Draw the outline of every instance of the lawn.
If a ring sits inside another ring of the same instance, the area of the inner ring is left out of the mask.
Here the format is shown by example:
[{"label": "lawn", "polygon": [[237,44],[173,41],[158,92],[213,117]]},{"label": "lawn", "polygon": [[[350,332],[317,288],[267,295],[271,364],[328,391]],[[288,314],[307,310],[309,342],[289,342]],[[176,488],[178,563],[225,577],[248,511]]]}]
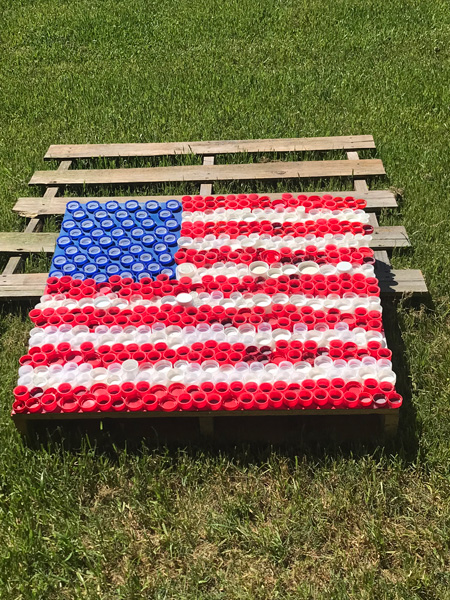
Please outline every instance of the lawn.
[{"label": "lawn", "polygon": [[[398,313],[405,343],[405,359],[411,375],[412,404],[403,413],[398,440],[385,447],[305,447],[295,450],[244,448],[223,450],[99,449],[86,444],[74,452],[57,445],[36,450],[24,446],[10,419],[11,392],[30,326],[24,310],[8,304],[1,308],[0,597],[6,599],[100,598],[209,599],[359,599],[444,600],[450,597],[450,443],[450,335],[449,306],[450,238],[448,216],[450,205],[450,14],[446,0],[376,2],[372,0],[225,0],[221,2],[193,0],[2,0],[0,28],[0,230],[23,230],[24,222],[10,211],[18,196],[28,195],[27,182],[51,143],[166,141],[373,134],[392,186],[402,194],[399,212],[381,217],[381,223],[404,223],[410,235],[414,250],[394,257],[394,266],[422,268],[434,301],[430,308],[400,306]],[[26,265],[30,269],[42,268],[42,262]]]}]

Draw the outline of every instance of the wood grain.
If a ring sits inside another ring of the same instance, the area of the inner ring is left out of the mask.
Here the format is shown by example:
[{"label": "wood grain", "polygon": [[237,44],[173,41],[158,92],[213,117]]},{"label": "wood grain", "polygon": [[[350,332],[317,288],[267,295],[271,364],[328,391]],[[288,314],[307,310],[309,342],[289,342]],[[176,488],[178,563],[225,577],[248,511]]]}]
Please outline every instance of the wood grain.
[{"label": "wood grain", "polygon": [[353,136],[345,136],[306,138],[207,141],[163,143],[90,144],[72,145],[50,145],[44,159],[71,159],[107,157],[143,157],[192,154],[201,155],[212,155],[230,153],[247,152],[251,153],[260,152],[286,152],[364,149],[375,149],[375,144],[372,135],[357,135]]},{"label": "wood grain", "polygon": [[79,185],[122,185],[170,182],[207,182],[212,181],[282,179],[336,177],[364,177],[384,175],[385,171],[381,159],[368,159],[366,160],[339,160],[278,162],[226,165],[199,165],[145,168],[105,169],[94,169],[72,170],[62,173],[55,171],[36,171],[29,182],[30,185],[62,186]]}]

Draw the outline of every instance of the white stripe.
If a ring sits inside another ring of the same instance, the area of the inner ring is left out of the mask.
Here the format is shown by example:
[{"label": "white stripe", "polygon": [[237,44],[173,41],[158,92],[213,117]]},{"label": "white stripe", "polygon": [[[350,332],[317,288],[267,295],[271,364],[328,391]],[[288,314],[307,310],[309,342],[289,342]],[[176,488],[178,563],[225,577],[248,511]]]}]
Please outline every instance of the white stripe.
[{"label": "white stripe", "polygon": [[273,347],[275,342],[282,339],[288,341],[299,340],[303,342],[310,340],[316,341],[319,347],[328,347],[332,339],[355,343],[359,347],[366,347],[371,340],[379,341],[383,349],[387,347],[385,336],[380,332],[355,328],[350,331],[342,322],[338,328],[329,329],[325,326],[319,329],[305,330],[300,323],[292,332],[286,329],[273,329],[267,324],[262,324],[257,329],[248,323],[237,328],[231,327],[225,328],[217,323],[210,326],[205,323],[183,328],[176,326],[165,327],[158,324],[151,327],[144,325],[139,327],[129,326],[123,328],[117,325],[110,327],[101,324],[92,332],[85,326],[62,325],[31,329],[28,347],[40,347],[46,344],[52,344],[56,347],[59,343],[66,342],[74,349],[79,349],[83,342],[92,342],[95,349],[105,344],[122,343],[126,345],[133,343],[138,344],[164,342],[174,349],[184,345],[190,346],[196,342],[205,342],[209,340],[233,343],[239,342],[259,347],[268,345]]},{"label": "white stripe", "polygon": [[263,209],[259,208],[251,209],[230,209],[220,208],[213,210],[197,211],[193,212],[183,211],[182,222],[196,222],[243,221],[247,222],[260,221],[286,222],[301,223],[309,220],[316,221],[319,219],[337,219],[340,221],[346,221],[362,223],[368,223],[370,217],[368,213],[361,209],[353,209],[347,208],[342,210],[316,209],[306,212],[303,207],[295,208],[283,208],[277,209],[267,208]]},{"label": "white stripe", "polygon": [[372,365],[366,365],[354,359],[354,364],[347,363],[338,367],[339,360],[329,363],[320,362],[320,356],[312,367],[307,361],[294,364],[287,361],[278,365],[271,363],[264,364],[258,363],[219,366],[215,361],[206,361],[200,364],[180,361],[173,366],[167,361],[161,361],[152,365],[140,366],[133,360],[126,361],[120,365],[114,364],[107,368],[100,367],[94,369],[86,364],[78,366],[73,363],[68,363],[62,367],[58,365],[37,368],[19,377],[18,385],[24,385],[30,389],[37,386],[45,389],[58,386],[63,383],[69,383],[73,386],[83,385],[89,388],[96,383],[120,384],[126,381],[148,381],[152,384],[160,384],[168,386],[172,383],[178,382],[188,385],[211,381],[215,384],[222,380],[229,383],[234,381],[262,383],[263,381],[272,382],[280,380],[290,383],[299,383],[304,380],[325,378],[329,380],[339,377],[347,381],[363,381],[370,378],[395,384],[396,377],[387,361],[383,358]]}]

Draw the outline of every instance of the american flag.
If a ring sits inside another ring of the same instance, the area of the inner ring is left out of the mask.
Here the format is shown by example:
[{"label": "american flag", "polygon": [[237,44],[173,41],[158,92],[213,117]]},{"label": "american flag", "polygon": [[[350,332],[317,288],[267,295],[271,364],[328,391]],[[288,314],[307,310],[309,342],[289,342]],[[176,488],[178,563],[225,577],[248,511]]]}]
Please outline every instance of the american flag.
[{"label": "american flag", "polygon": [[273,200],[265,195],[189,196],[163,203],[148,201],[68,203],[44,295],[29,314],[34,326],[30,333],[28,353],[20,359],[18,384],[14,391],[13,413],[40,412],[230,410],[280,410],[376,408],[398,408],[403,400],[395,389],[395,378],[383,328],[379,285],[374,273],[375,256],[369,245],[373,229],[368,220],[365,201],[352,197],[296,195],[286,193]]}]

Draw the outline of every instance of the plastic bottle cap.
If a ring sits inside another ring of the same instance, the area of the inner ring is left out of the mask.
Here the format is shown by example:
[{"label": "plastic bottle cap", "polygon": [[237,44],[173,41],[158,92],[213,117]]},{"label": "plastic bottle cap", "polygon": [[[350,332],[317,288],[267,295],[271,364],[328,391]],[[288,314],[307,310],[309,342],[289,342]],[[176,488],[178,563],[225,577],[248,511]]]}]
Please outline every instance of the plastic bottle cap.
[{"label": "plastic bottle cap", "polygon": [[151,213],[157,213],[160,207],[159,203],[155,201],[148,201],[145,205],[146,210]]}]

